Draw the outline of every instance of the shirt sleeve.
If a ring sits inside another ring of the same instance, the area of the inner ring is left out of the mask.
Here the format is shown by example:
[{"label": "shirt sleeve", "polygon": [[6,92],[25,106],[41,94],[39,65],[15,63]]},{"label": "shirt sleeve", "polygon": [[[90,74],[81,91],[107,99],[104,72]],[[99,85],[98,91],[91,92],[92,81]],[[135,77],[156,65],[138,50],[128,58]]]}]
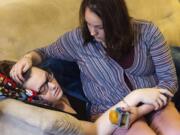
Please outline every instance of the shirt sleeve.
[{"label": "shirt sleeve", "polygon": [[56,41],[49,45],[45,47],[36,49],[35,51],[39,53],[42,57],[43,59],[50,58],[50,57],[53,58],[65,60],[70,61],[75,61],[77,60],[79,56],[78,53],[80,49],[80,46],[82,46],[82,38],[81,33],[79,29],[75,29],[74,31],[68,32],[63,35]]},{"label": "shirt sleeve", "polygon": [[167,44],[164,37],[160,31],[158,27],[153,24],[150,24],[148,31],[145,35],[146,40],[146,44],[150,45],[149,46],[150,54],[152,58],[153,62],[155,66],[155,72],[157,76],[158,80],[158,84],[157,87],[164,88],[169,90],[173,93],[175,93],[177,90],[178,86],[176,73],[174,64],[172,58],[169,46]]}]

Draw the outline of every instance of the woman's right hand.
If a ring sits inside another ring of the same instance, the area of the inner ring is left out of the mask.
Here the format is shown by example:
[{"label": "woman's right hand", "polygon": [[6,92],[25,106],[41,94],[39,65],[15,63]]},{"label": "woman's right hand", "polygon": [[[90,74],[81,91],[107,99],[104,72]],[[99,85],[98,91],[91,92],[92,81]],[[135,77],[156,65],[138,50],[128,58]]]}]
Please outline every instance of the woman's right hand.
[{"label": "woman's right hand", "polygon": [[168,100],[169,97],[170,99],[173,95],[170,91],[166,89],[156,88],[144,88],[142,89],[137,89],[128,94],[124,99],[125,102],[130,106],[136,106],[140,103],[150,104],[153,105],[155,110],[157,110],[161,108],[167,104]]},{"label": "woman's right hand", "polygon": [[23,72],[24,73],[29,69],[32,67],[32,58],[29,56],[24,55],[26,56],[23,57],[18,61],[17,62],[12,68],[10,72],[10,75],[13,80],[20,84],[22,84],[25,80],[23,76]]},{"label": "woman's right hand", "polygon": [[149,88],[137,89],[136,92],[137,92],[139,96],[139,100],[143,103],[148,104],[150,104],[154,106],[155,110],[157,110],[161,108],[167,104],[169,100],[169,98],[172,98],[173,96],[173,95],[170,91],[166,89],[158,88],[154,87],[156,88]]}]

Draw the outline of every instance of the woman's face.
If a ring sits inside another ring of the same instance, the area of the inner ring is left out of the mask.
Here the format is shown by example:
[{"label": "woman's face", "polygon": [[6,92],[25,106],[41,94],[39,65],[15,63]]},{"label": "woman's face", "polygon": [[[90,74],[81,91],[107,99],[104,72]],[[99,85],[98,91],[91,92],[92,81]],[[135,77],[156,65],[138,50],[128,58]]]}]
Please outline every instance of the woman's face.
[{"label": "woman's face", "polygon": [[101,42],[103,45],[105,41],[105,34],[104,32],[102,20],[93,12],[87,7],[85,11],[85,19],[87,23],[88,28],[91,35],[92,36],[97,40],[95,41]]},{"label": "woman's face", "polygon": [[45,71],[39,68],[33,67],[31,70],[30,77],[25,81],[23,86],[24,88],[33,90],[39,93],[39,96],[45,100],[51,102],[51,103],[55,103],[61,98],[63,93],[61,88],[56,80],[52,75]]}]

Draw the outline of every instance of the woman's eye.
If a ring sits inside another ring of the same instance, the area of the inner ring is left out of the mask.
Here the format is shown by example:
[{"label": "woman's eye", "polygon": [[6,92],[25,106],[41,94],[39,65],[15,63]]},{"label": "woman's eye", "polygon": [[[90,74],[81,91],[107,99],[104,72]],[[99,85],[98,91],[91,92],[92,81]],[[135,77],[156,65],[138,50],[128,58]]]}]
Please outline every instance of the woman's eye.
[{"label": "woman's eye", "polygon": [[101,26],[96,26],[97,29],[102,30],[103,28],[103,26],[99,25]]}]

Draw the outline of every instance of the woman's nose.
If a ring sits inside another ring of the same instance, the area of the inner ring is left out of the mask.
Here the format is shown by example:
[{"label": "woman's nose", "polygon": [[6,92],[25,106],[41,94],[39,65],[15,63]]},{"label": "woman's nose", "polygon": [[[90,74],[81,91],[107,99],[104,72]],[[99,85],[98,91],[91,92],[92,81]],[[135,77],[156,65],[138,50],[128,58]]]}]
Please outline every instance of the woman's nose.
[{"label": "woman's nose", "polygon": [[93,27],[91,27],[90,32],[91,36],[95,36],[97,33],[96,29]]}]

